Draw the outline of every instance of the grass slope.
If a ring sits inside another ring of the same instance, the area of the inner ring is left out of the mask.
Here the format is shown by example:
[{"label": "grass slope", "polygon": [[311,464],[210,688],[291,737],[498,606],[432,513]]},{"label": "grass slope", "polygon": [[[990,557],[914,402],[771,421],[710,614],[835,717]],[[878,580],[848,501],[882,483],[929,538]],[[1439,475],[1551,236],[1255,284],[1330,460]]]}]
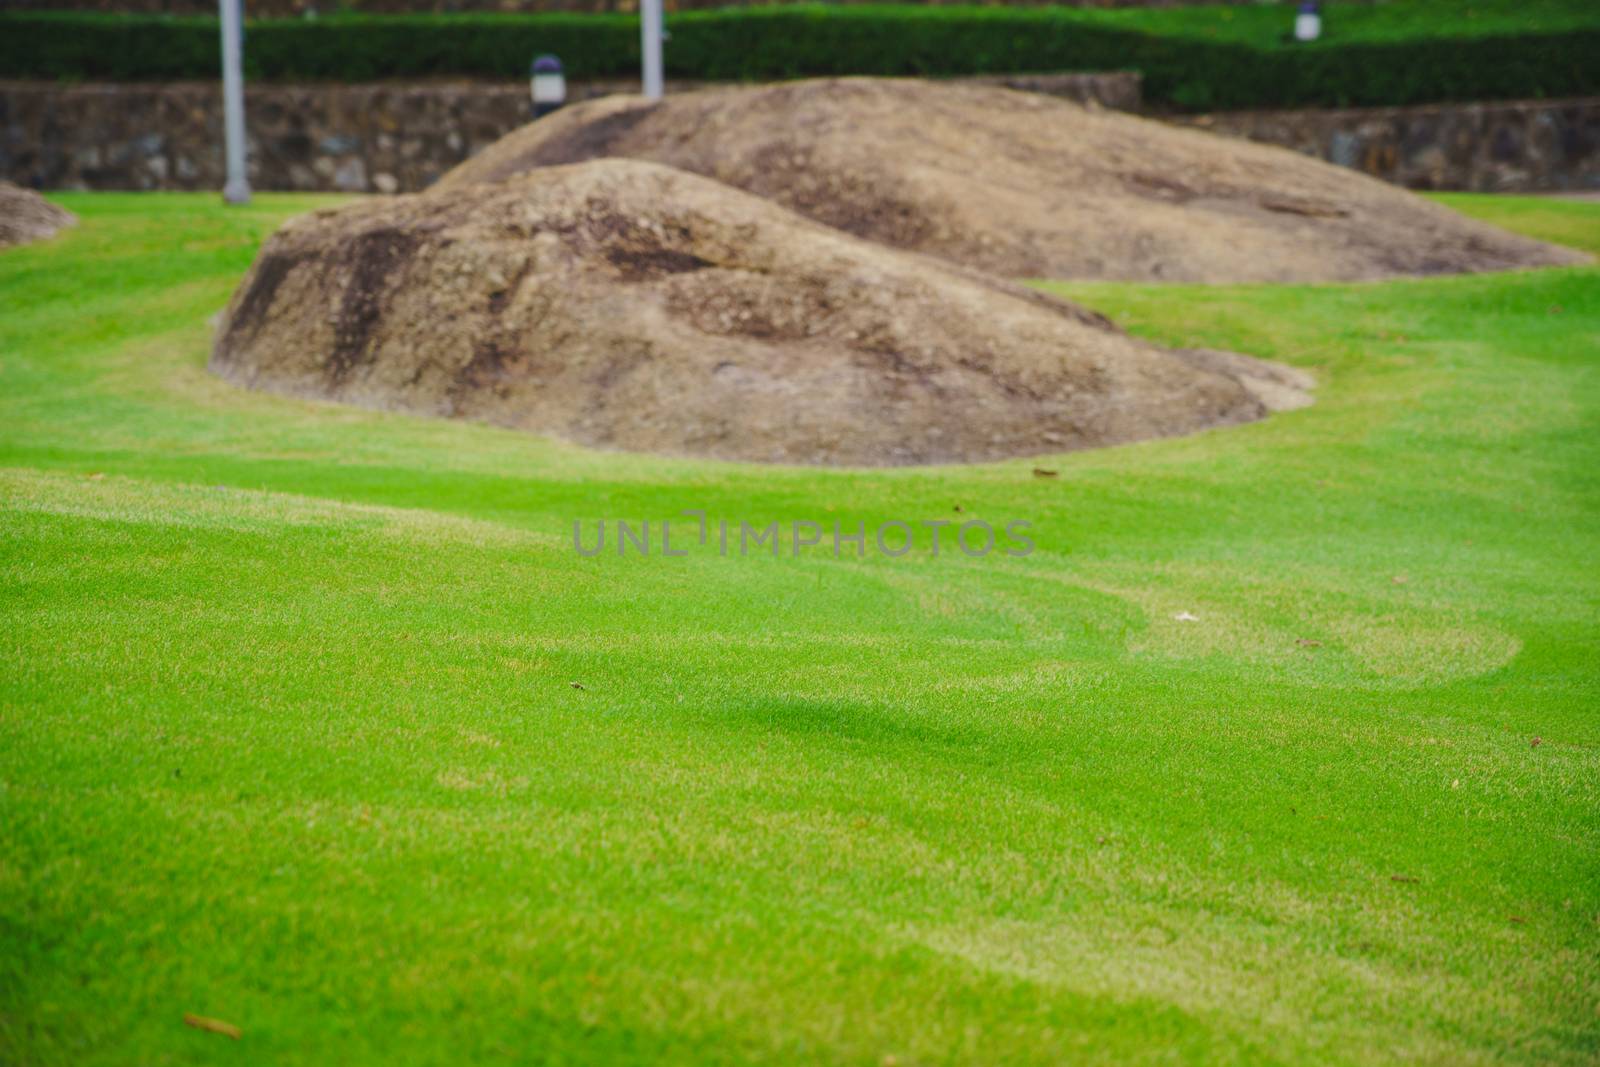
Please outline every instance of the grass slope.
[{"label": "grass slope", "polygon": [[[1444,36],[1459,38],[1501,33],[1556,32],[1593,28],[1600,15],[1584,0],[1387,0],[1377,3],[1337,3],[1324,5],[1324,42],[1395,42]],[[1285,41],[1292,27],[1293,6],[1255,3],[1219,6],[1206,4],[1160,8],[1138,7],[1088,9],[1077,13],[1083,18],[1158,35],[1197,36],[1235,41],[1263,47],[1307,47]]]},{"label": "grass slope", "polygon": [[[1600,1046],[1600,271],[1589,269],[1330,288],[1069,287],[1140,333],[1289,360],[1319,375],[1318,405],[1244,428],[1045,461],[1060,477],[1033,477],[1031,463],[881,473],[767,469],[594,453],[489,428],[376,414],[239,392],[206,376],[207,325],[274,224],[325,199],[277,196],[225,211],[208,196],[60,196],[84,224],[54,242],[0,253],[0,1061],[32,1064],[746,1061],[862,1063],[1594,1063]],[[570,545],[572,519],[666,519],[695,506],[735,520],[1031,519],[1040,550],[1028,558],[717,558],[577,558]],[[1595,206],[1456,197],[1455,207],[1600,251]],[[183,1026],[186,1011],[237,1023],[239,1042]]]},{"label": "grass slope", "polygon": [[[910,3],[781,3],[671,13],[665,63],[672,78],[736,82],[839,75],[936,76],[1061,71],[1138,71],[1146,105],[1176,111],[1327,106],[1392,106],[1442,102],[1582,97],[1600,93],[1594,57],[1600,50],[1600,5],[1586,0],[1389,0],[1329,5],[1322,38],[1312,45],[1292,41],[1293,7],[1287,3],[1114,8]],[[244,59],[249,80],[350,82],[465,77],[521,80],[532,53],[558,54],[570,78],[637,77],[639,59],[638,15],[624,12],[361,14],[358,7],[316,19],[278,18],[251,21]],[[50,81],[214,79],[217,75],[216,19],[67,11],[0,11],[0,74]]]}]

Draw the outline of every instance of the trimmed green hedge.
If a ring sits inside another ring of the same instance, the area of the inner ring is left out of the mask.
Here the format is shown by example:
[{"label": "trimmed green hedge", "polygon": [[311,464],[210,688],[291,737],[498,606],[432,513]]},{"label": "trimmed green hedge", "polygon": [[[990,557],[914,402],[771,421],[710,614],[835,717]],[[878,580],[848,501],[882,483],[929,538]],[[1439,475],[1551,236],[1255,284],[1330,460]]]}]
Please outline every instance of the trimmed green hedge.
[{"label": "trimmed green hedge", "polygon": [[[929,75],[1131,69],[1143,71],[1148,103],[1181,109],[1405,104],[1431,101],[1589,95],[1600,91],[1600,25],[1559,31],[1511,30],[1464,36],[1332,39],[1305,47],[1216,37],[1142,32],[1129,23],[1062,8],[858,7],[743,8],[683,13],[669,18],[668,75],[706,80],[758,80],[814,75]],[[523,77],[534,52],[558,53],[571,77],[626,75],[636,72],[639,54],[637,20],[631,16],[550,14],[526,16],[353,16],[249,23],[246,31],[247,72],[256,79],[347,81],[438,76]],[[30,13],[0,15],[0,77],[47,79],[162,80],[215,78],[219,61],[216,20]]]}]

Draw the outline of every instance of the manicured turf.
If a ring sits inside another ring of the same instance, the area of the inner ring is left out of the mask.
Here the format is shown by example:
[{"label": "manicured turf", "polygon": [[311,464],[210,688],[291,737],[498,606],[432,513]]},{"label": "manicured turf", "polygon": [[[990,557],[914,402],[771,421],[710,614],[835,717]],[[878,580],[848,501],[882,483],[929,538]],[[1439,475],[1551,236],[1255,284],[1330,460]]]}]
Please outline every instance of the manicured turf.
[{"label": "manicured turf", "polygon": [[[1600,273],[1595,268],[1328,288],[1069,287],[1140,333],[1289,360],[1320,378],[1317,406],[1251,426],[1116,450],[963,469],[844,472],[754,468],[591,452],[490,429],[245,394],[206,375],[207,328],[271,226],[320,200],[276,196],[227,212],[211,196],[61,196],[84,225],[52,243],[0,253],[0,1062],[38,1064],[742,1061],[883,1063],[1594,1063],[1600,1049]],[[570,544],[573,519],[666,519],[689,507],[734,520],[1029,519],[1039,550],[1030,557],[787,558],[578,558]],[[1600,251],[1599,207],[1456,197],[1456,207]],[[184,1026],[185,1012],[237,1024],[240,1040]]]},{"label": "manicured turf", "polygon": [[[1293,40],[1295,6],[1285,3],[1189,4],[1165,8],[941,3],[776,3],[671,12],[664,62],[671,78],[720,82],[768,81],[810,76],[951,76],[1062,71],[1134,71],[1142,75],[1142,99],[1155,109],[1185,111],[1322,106],[1394,106],[1441,102],[1583,97],[1599,94],[1600,6],[1593,0],[1389,0],[1327,4],[1321,37],[1313,44]],[[285,82],[474,78],[500,81],[525,78],[531,53],[558,54],[570,78],[636,78],[639,36],[637,11],[441,12],[408,15],[363,13],[361,0],[343,0],[315,21],[297,17],[251,20],[244,55],[248,79]],[[0,73],[9,78],[159,82],[217,77],[216,18],[0,9]]]},{"label": "manicured turf", "polygon": [[[1324,41],[1349,42],[1359,41],[1392,43],[1439,36],[1464,37],[1511,32],[1561,32],[1595,27],[1597,16],[1594,6],[1582,0],[1385,0],[1379,3],[1324,3]],[[1218,38],[1267,47],[1283,45],[1292,25],[1292,9],[1282,5],[1256,3],[1227,5],[1194,4],[1160,8],[1134,7],[1085,10],[1081,17],[1156,34]]]}]

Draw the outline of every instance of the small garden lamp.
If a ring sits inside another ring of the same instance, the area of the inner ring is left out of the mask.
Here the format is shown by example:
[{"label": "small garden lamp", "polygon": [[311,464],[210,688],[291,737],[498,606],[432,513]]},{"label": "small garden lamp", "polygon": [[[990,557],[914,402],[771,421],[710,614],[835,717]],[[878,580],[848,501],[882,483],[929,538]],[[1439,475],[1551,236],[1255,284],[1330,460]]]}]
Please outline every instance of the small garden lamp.
[{"label": "small garden lamp", "polygon": [[1320,4],[1315,0],[1309,0],[1299,4],[1295,22],[1294,35],[1295,40],[1301,42],[1311,42],[1320,38],[1322,27]]},{"label": "small garden lamp", "polygon": [[560,108],[566,102],[566,85],[560,60],[555,55],[543,54],[534,58],[531,69],[531,90],[533,115],[535,119]]}]

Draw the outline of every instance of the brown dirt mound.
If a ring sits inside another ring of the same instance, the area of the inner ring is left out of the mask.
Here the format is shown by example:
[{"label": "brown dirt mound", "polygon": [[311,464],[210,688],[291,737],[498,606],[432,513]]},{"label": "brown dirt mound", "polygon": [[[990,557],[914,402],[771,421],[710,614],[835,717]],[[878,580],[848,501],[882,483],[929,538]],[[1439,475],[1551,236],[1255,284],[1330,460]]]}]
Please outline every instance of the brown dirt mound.
[{"label": "brown dirt mound", "polygon": [[0,248],[46,239],[53,236],[61,229],[78,223],[76,217],[69,212],[48,202],[36,192],[5,181],[0,181]]},{"label": "brown dirt mound", "polygon": [[880,465],[982,460],[1059,451],[1175,434],[1260,418],[1268,409],[1305,403],[1306,379],[1286,368],[1220,352],[1173,352],[1129,337],[1092,312],[960,267],[865,242],[704,178],[640,161],[602,160],[455,191],[371,201],[295,219],[270,239],[223,317],[211,365],[219,374],[247,386],[391,409],[483,419],[596,446],[769,462]]},{"label": "brown dirt mound", "polygon": [[859,236],[1011,276],[1205,282],[1316,282],[1492,270],[1587,262],[1580,253],[1499,231],[1374,179],[1283,150],[1005,89],[886,79],[841,79],[676,94],[655,105],[637,97],[613,97],[576,105],[514,132],[442,178],[443,188],[496,180],[533,168],[610,155],[651,160],[715,178]]}]

